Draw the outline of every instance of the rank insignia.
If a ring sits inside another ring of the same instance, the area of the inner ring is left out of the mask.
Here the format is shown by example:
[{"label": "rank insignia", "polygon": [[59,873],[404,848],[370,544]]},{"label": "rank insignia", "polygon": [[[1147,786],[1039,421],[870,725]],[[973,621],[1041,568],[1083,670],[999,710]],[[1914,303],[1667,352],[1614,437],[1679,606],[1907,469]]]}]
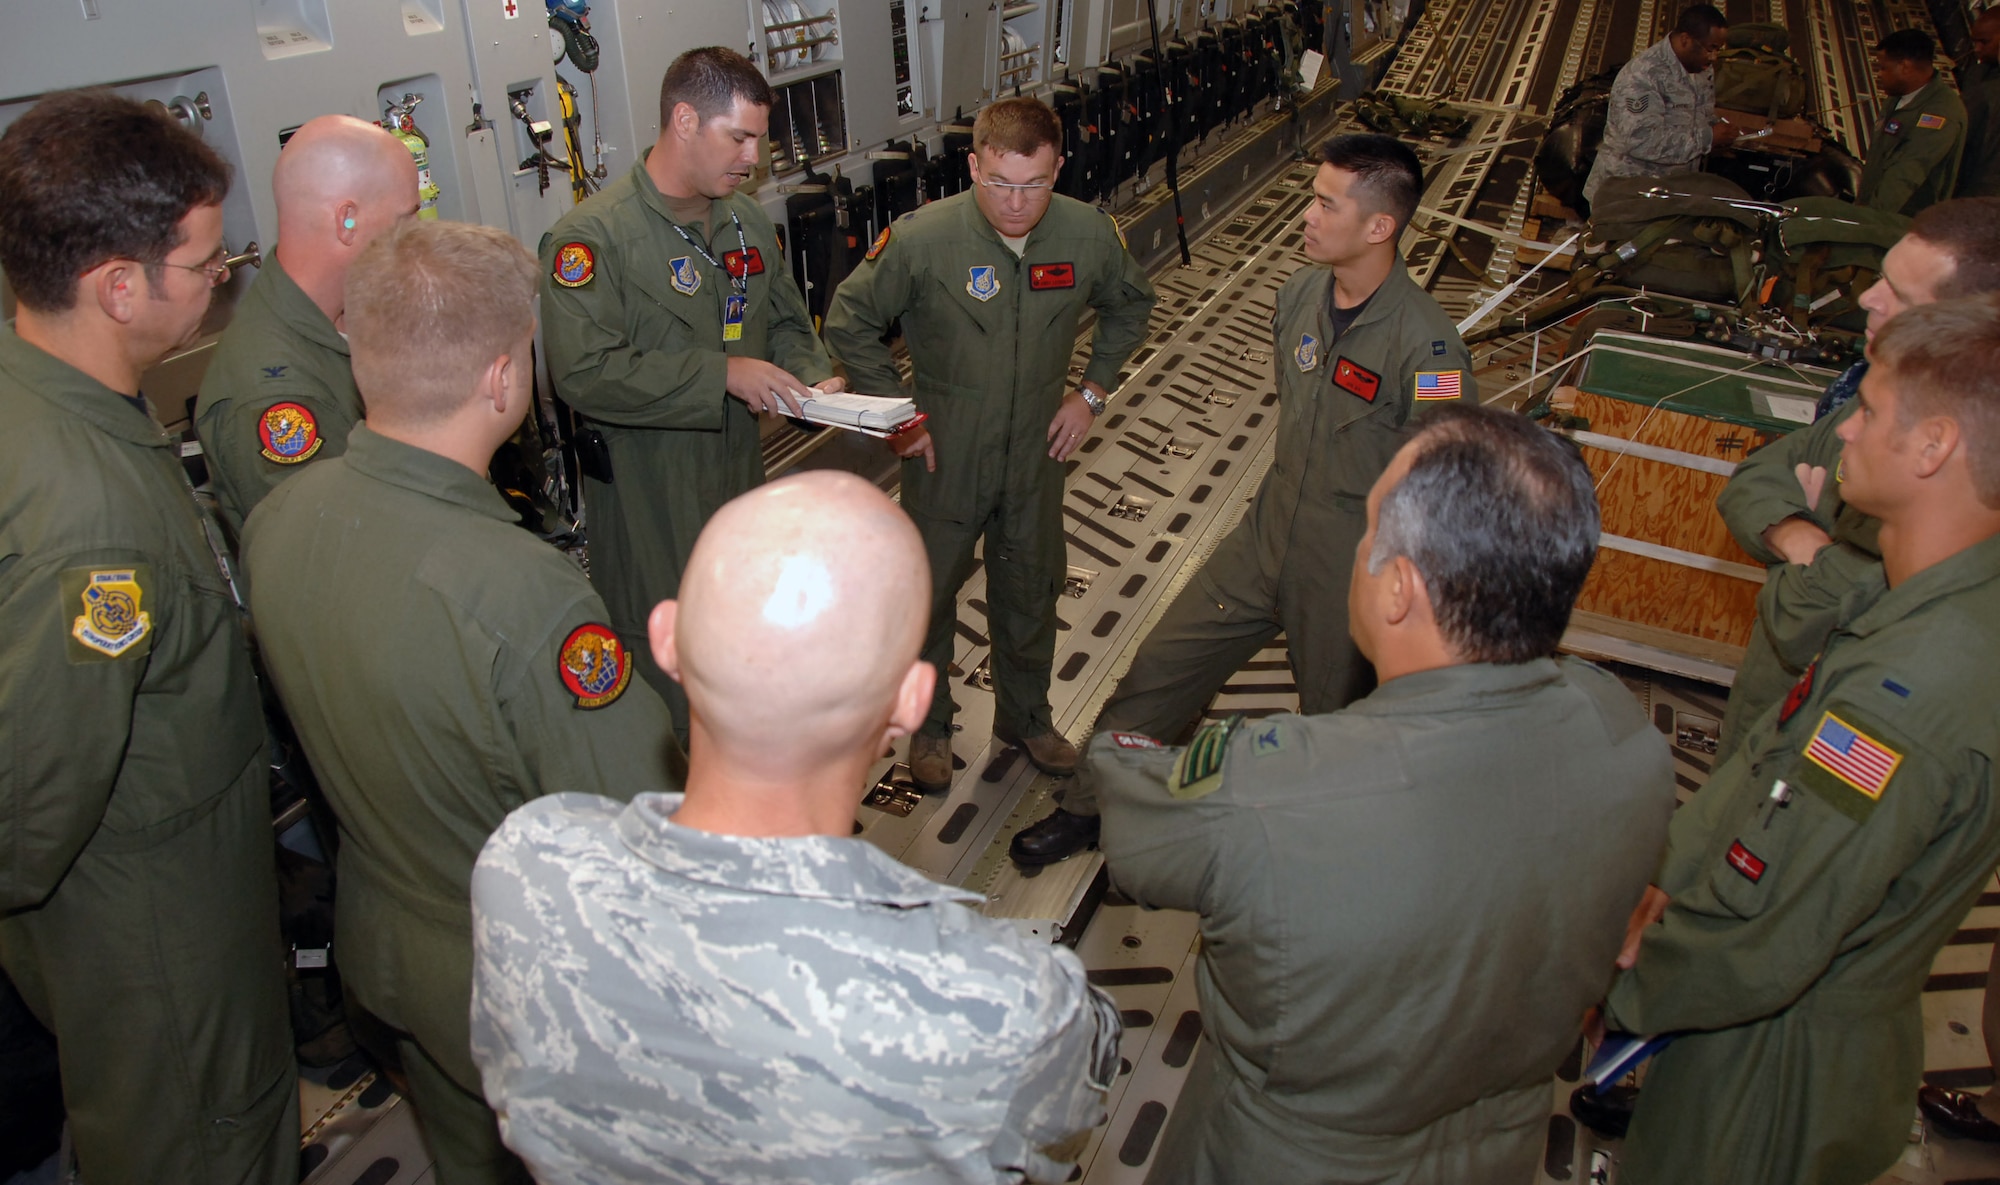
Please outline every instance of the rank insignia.
[{"label": "rank insignia", "polygon": [[587,623],[576,628],[567,636],[559,650],[559,674],[565,686],[576,698],[576,707],[583,709],[597,709],[614,702],[623,694],[631,679],[632,663],[624,645],[606,625]]},{"label": "rank insignia", "polygon": [[560,247],[554,258],[552,277],[559,285],[572,288],[585,286],[594,276],[594,253],[585,243],[571,242]]},{"label": "rank insignia", "polygon": [[1642,93],[1637,95],[1630,96],[1623,101],[1627,111],[1633,114],[1642,114],[1649,108],[1651,95]]},{"label": "rank insignia", "polygon": [[1918,128],[1928,130],[1940,130],[1946,127],[1947,123],[1946,117],[1936,114],[1927,113],[1919,116],[1916,122]]},{"label": "rank insignia", "polygon": [[1432,356],[1443,356],[1447,354],[1447,344],[1443,339],[1435,340],[1431,343],[1431,352]]},{"label": "rank insignia", "polygon": [[1342,356],[1336,364],[1333,379],[1336,386],[1372,403],[1378,392],[1380,384],[1380,376],[1354,363]]},{"label": "rank insignia", "polygon": [[262,366],[263,376],[267,379],[279,379],[284,377],[289,365]]},{"label": "rank insignia", "polygon": [[81,613],[73,619],[69,637],[79,645],[71,650],[71,662],[116,659],[135,652],[142,654],[150,648],[151,618],[143,608],[143,583],[150,581],[150,570],[142,565],[131,568],[108,570],[80,570],[63,573],[62,584],[65,604],[80,604]]},{"label": "rank insignia", "polygon": [[266,409],[259,421],[258,429],[262,457],[274,463],[284,465],[299,464],[313,457],[323,444],[315,418],[309,409],[295,402],[280,402]]},{"label": "rank insignia", "polygon": [[997,269],[993,266],[974,266],[969,268],[969,278],[966,290],[974,298],[983,302],[991,300],[1001,290],[997,275]]},{"label": "rank insignia", "polygon": [[702,278],[691,257],[683,256],[670,260],[670,282],[673,288],[684,295],[691,296],[697,293],[701,286]]},{"label": "rank insignia", "polygon": [[1030,266],[1030,290],[1074,289],[1075,283],[1073,263],[1063,263],[1038,264]]},{"label": "rank insignia", "polygon": [[1754,884],[1760,881],[1767,868],[1766,862],[1750,851],[1739,839],[1732,842],[1726,858],[1731,867]]},{"label": "rank insignia", "polygon": [[1902,125],[1900,121],[1892,118],[1886,121],[1883,126],[1883,132],[1888,135],[1895,135],[1900,133],[1902,129]]},{"label": "rank insignia", "polygon": [[1454,370],[1445,372],[1416,372],[1414,398],[1419,401],[1441,401],[1458,400],[1461,396],[1461,371]]},{"label": "rank insignia", "polygon": [[865,254],[864,259],[871,261],[881,254],[888,244],[891,237],[891,228],[885,226]]},{"label": "rank insignia", "polygon": [[1310,334],[1302,334],[1299,344],[1295,351],[1295,361],[1301,373],[1313,371],[1319,360],[1319,341]]},{"label": "rank insignia", "polygon": [[1818,658],[1816,657],[1789,691],[1782,704],[1778,718],[1779,726],[1785,724],[1810,697],[1815,677]]},{"label": "rank insignia", "polygon": [[1114,732],[1110,735],[1115,744],[1122,748],[1133,749],[1159,749],[1164,747],[1160,742],[1151,737],[1142,734],[1119,732]]},{"label": "rank insignia", "polygon": [[758,247],[750,247],[745,250],[727,251],[723,257],[724,266],[730,276],[741,278],[762,274],[766,269]]},{"label": "rank insignia", "polygon": [[1823,716],[1803,754],[1812,765],[1831,774],[1840,783],[1864,795],[1871,803],[1879,800],[1903,758],[1902,754],[1865,733],[1859,726],[1828,711]]},{"label": "rank insignia", "polygon": [[1251,735],[1251,751],[1254,757],[1263,758],[1284,751],[1284,741],[1282,729],[1275,723],[1266,722],[1257,725]]},{"label": "rank insignia", "polygon": [[1213,721],[1203,726],[1176,758],[1167,787],[1170,794],[1177,799],[1194,799],[1206,796],[1221,787],[1230,736],[1243,721],[1239,714],[1222,721]]}]

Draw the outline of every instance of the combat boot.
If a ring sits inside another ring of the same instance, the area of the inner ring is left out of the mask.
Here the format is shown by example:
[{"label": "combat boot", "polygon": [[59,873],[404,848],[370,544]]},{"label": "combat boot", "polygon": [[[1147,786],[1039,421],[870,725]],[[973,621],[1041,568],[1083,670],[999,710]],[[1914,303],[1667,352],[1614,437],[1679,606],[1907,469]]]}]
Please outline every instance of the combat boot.
[{"label": "combat boot", "polygon": [[1010,855],[1017,864],[1030,867],[1055,863],[1090,847],[1097,841],[1100,831],[1100,821],[1097,815],[1078,815],[1058,807],[1047,816],[1017,833],[1010,842]]},{"label": "combat boot", "polygon": [[1024,738],[1014,736],[996,726],[993,736],[1005,745],[1023,749],[1034,766],[1046,773],[1056,776],[1069,776],[1075,774],[1078,758],[1077,749],[1068,739],[1052,730]]},{"label": "combat boot", "polygon": [[913,781],[919,789],[927,793],[939,793],[949,791],[953,772],[950,735],[938,736],[919,733],[911,737],[909,749],[909,764]]}]

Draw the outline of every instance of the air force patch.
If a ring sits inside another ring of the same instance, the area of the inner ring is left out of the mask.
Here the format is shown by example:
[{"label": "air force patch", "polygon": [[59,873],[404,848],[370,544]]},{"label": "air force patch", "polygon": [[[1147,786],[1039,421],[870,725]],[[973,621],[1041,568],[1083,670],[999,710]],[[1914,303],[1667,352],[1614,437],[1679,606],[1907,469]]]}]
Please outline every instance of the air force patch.
[{"label": "air force patch", "polygon": [[562,246],[555,255],[552,277],[560,286],[574,288],[586,285],[594,277],[594,254],[589,246],[580,242],[571,242]]},{"label": "air force patch", "polygon": [[1310,372],[1317,366],[1320,354],[1318,340],[1310,334],[1303,334],[1295,351],[1295,362],[1301,372]]},{"label": "air force patch", "polygon": [[150,614],[143,610],[144,585],[151,582],[150,569],[145,564],[123,569],[76,569],[61,574],[61,596],[66,607],[82,609],[71,621],[69,656],[72,663],[117,659],[130,655],[141,655],[149,651],[152,632]]},{"label": "air force patch", "polygon": [[702,278],[691,257],[683,256],[670,260],[671,284],[676,291],[688,296],[696,295],[701,286]]},{"label": "air force patch", "polygon": [[266,409],[258,423],[261,455],[270,462],[282,465],[300,464],[312,458],[320,449],[324,442],[317,427],[316,419],[310,409],[296,402],[280,402]]},{"label": "air force patch", "polygon": [[577,627],[567,636],[559,650],[559,677],[576,700],[575,706],[581,709],[598,709],[614,702],[624,693],[632,674],[632,664],[625,647],[607,625],[588,623]]},{"label": "air force patch", "polygon": [[969,278],[966,290],[974,298],[983,302],[990,300],[998,294],[1000,290],[996,267],[988,265],[969,267]]}]

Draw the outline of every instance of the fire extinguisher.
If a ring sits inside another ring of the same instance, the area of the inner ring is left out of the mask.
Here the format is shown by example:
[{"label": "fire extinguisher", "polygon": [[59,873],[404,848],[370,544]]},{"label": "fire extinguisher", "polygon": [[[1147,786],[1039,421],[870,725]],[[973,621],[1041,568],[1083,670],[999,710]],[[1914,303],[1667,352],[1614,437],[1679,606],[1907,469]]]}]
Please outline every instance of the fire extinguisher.
[{"label": "fire extinguisher", "polygon": [[439,217],[437,205],[441,190],[434,181],[428,158],[428,140],[414,123],[414,110],[424,100],[422,95],[406,93],[400,103],[388,101],[382,125],[400,140],[412,153],[418,173],[419,206],[416,217],[427,220],[435,220]]}]

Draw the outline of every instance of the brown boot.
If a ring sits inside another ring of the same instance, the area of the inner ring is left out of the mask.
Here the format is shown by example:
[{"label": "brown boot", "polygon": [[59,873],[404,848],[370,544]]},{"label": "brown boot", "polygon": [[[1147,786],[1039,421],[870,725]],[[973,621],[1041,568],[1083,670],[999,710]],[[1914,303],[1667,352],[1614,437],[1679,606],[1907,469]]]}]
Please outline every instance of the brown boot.
[{"label": "brown boot", "polygon": [[1074,774],[1078,760],[1078,752],[1074,745],[1064,737],[1052,730],[1026,737],[1013,737],[996,728],[994,736],[1004,744],[1025,750],[1032,764],[1042,771],[1055,776],[1069,776]]},{"label": "brown boot", "polygon": [[920,733],[912,736],[909,747],[909,764],[913,781],[919,789],[927,793],[939,793],[949,791],[953,774],[950,736],[933,736]]}]

